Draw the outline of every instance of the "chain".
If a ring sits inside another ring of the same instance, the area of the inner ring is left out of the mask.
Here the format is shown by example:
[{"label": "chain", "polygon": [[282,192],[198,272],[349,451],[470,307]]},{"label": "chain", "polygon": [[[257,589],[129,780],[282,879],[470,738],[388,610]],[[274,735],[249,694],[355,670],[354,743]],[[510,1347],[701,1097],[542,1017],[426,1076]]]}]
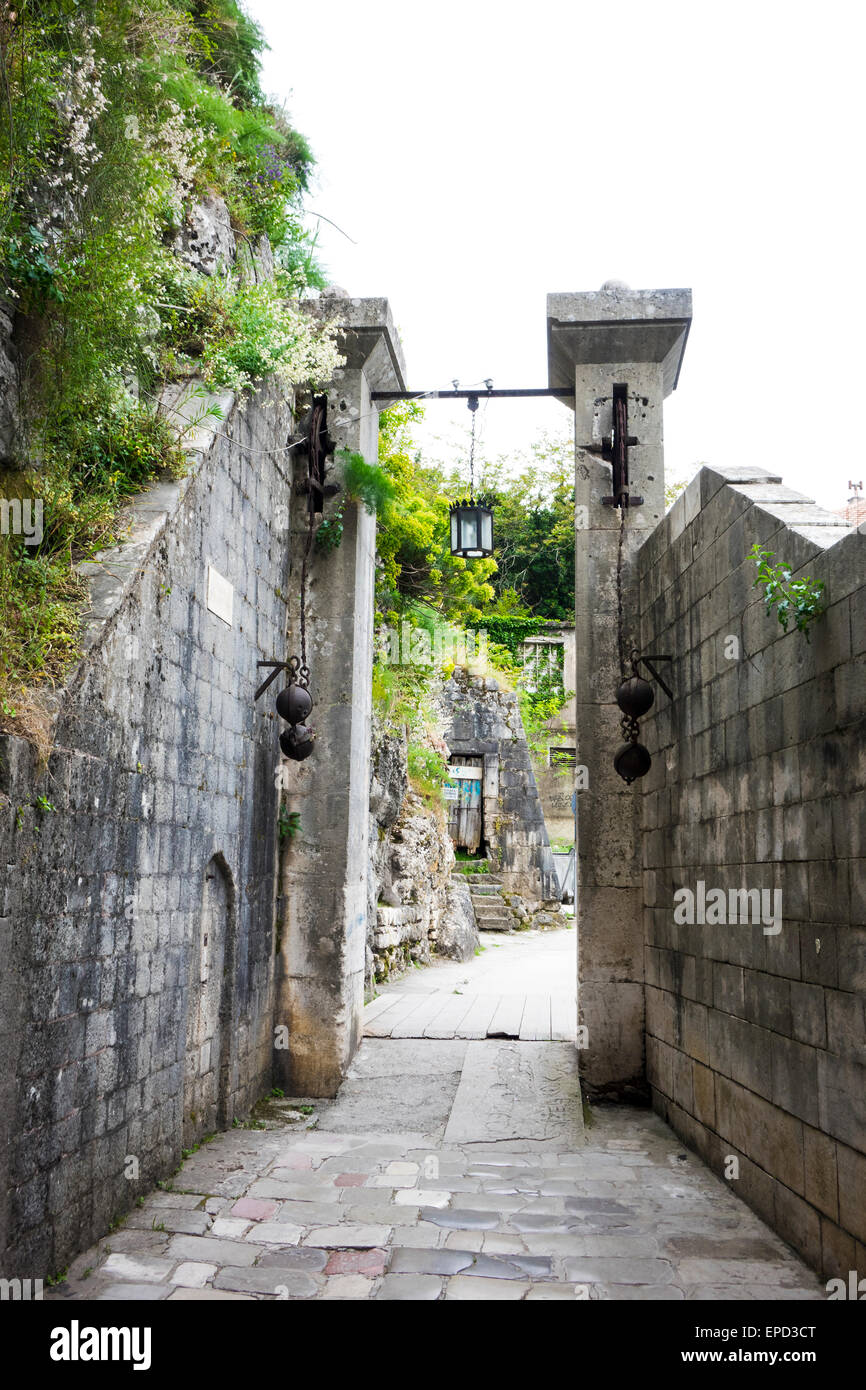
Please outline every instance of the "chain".
[{"label": "chain", "polygon": [[478,406],[478,402],[477,397],[473,398],[471,396],[468,402],[468,406],[472,415],[470,459],[470,501],[474,501],[474,459],[476,439],[476,414]]},{"label": "chain", "polygon": [[[319,468],[321,444],[321,409],[315,406],[312,413],[308,454],[308,528],[302,563],[300,606],[300,630],[301,652],[298,683],[306,687],[309,682],[309,671],[306,654],[306,595],[308,566],[315,530],[315,516],[316,512],[313,481],[321,483],[322,478],[315,476],[323,471]],[[306,680],[302,677],[306,672]]]},{"label": "chain", "polygon": [[290,683],[294,683],[303,688],[308,690],[310,673],[309,669],[305,663],[296,656],[292,656],[286,664],[289,673]]},{"label": "chain", "polygon": [[625,653],[622,575],[623,555],[626,511],[625,498],[620,496],[620,525],[618,542],[617,565],[617,620],[618,652],[621,680],[625,679]]},{"label": "chain", "polygon": [[621,728],[624,740],[633,743],[637,742],[640,732],[639,725],[637,719],[628,715],[623,715],[621,722]]},{"label": "chain", "polygon": [[[473,435],[468,452],[468,495],[470,495],[470,502],[473,502],[475,495],[475,412],[470,405],[470,410],[473,410]],[[477,409],[477,403],[475,403],[475,409]]]}]

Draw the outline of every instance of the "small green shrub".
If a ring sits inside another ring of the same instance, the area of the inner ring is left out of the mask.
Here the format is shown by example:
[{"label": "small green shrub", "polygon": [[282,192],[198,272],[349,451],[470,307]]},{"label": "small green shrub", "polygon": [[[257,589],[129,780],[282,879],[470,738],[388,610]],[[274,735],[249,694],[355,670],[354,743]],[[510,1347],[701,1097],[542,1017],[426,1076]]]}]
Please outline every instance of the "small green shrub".
[{"label": "small green shrub", "polygon": [[341,543],[344,529],[343,508],[341,503],[332,514],[322,519],[317,529],[315,539],[315,546],[322,554],[329,554],[338,548]]},{"label": "small green shrub", "polygon": [[301,831],[301,822],[300,813],[296,811],[288,811],[285,806],[281,803],[279,814],[278,825],[279,839],[281,844],[287,840],[291,842]]},{"label": "small green shrub", "polygon": [[394,485],[383,470],[378,464],[368,464],[361,454],[356,452],[342,451],[340,456],[344,459],[344,475],[346,495],[353,500],[363,502],[368,513],[377,515],[382,522],[386,520],[395,496]]},{"label": "small green shrub", "polygon": [[752,587],[763,587],[767,614],[771,616],[774,608],[779,622],[786,634],[792,619],[796,630],[802,632],[808,643],[810,640],[809,628],[826,610],[824,581],[814,581],[806,576],[794,581],[790,567],[777,559],[774,552],[763,549],[757,541],[749,552],[755,562],[758,571]]},{"label": "small green shrub", "polygon": [[447,777],[447,765],[443,756],[429,745],[411,738],[408,747],[408,770],[410,783],[414,791],[429,805],[438,805],[441,800],[441,788]]},{"label": "small green shrub", "polygon": [[272,377],[286,385],[327,381],[339,363],[332,332],[326,325],[316,325],[309,317],[287,303],[278,283],[245,284],[232,277],[175,274],[169,284],[163,279],[163,293],[172,296],[173,307],[165,310],[166,344],[162,359],[164,371],[177,367],[176,354],[198,359],[208,386],[248,390],[261,378]]}]

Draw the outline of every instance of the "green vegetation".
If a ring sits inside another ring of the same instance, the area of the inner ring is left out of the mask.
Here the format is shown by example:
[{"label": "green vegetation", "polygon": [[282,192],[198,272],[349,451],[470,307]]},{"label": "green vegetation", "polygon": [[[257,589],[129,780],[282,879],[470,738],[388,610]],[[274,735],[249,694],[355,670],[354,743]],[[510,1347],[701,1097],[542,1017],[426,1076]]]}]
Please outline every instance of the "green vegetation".
[{"label": "green vegetation", "polygon": [[[517,688],[524,725],[533,751],[541,750],[547,725],[569,697],[563,686],[561,664],[536,674],[524,671],[522,645],[528,637],[573,616],[574,590],[573,489],[569,443],[545,438],[509,473],[504,461],[485,467],[484,491],[495,499],[495,553],[492,559],[469,561],[450,555],[450,501],[466,492],[466,480],[424,460],[411,432],[424,413],[418,402],[395,405],[380,416],[379,470],[392,487],[378,516],[377,609],[386,637],[377,654],[373,680],[374,707],[387,725],[408,730],[410,778],[413,788],[431,804],[441,805],[441,785],[446,773],[444,746],[436,733],[430,699],[435,684],[449,677],[456,663],[495,677],[505,689]],[[486,657],[479,650],[480,634],[487,634]]]},{"label": "green vegetation", "polygon": [[300,813],[296,811],[289,811],[281,800],[278,821],[278,830],[280,843],[293,840],[301,831],[301,822]]},{"label": "green vegetation", "polygon": [[497,570],[491,581],[498,600],[495,616],[513,614],[516,618],[528,615],[570,623],[574,622],[574,457],[572,440],[543,434],[531,449],[528,457],[485,466],[483,490],[494,498],[494,539]]},{"label": "green vegetation", "polygon": [[[555,648],[557,660],[553,666],[534,676],[529,685],[525,678],[519,689],[519,700],[522,720],[531,754],[538,759],[545,756],[550,724],[575,692],[565,690],[562,665],[562,647]],[[570,780],[572,773],[570,767],[554,764],[551,771]]]},{"label": "green vegetation", "polygon": [[384,620],[395,624],[412,604],[429,610],[428,627],[436,620],[454,618],[460,625],[469,620],[479,623],[496,598],[490,579],[497,569],[493,559],[469,562],[450,554],[449,505],[456,493],[440,468],[425,464],[412,436],[412,425],[423,417],[423,408],[413,401],[393,406],[380,415],[379,464],[393,489],[388,515],[379,528],[377,549],[380,562],[377,603]]},{"label": "green vegetation", "polygon": [[[24,0],[0,11],[0,261],[4,301],[14,311],[14,340],[21,369],[17,456],[0,461],[0,494],[42,503],[45,529],[37,544],[13,534],[0,540],[0,726],[28,729],[29,687],[61,679],[75,657],[84,589],[75,567],[123,535],[122,504],[165,469],[176,475],[185,465],[178,434],[157,407],[161,383],[199,370],[209,385],[243,391],[263,376],[296,383],[329,379],[337,359],[331,337],[291,303],[307,286],[323,283],[301,218],[313,160],[306,140],[291,127],[286,111],[265,101],[258,81],[263,34],[235,0]],[[180,259],[177,239],[192,205],[217,196],[225,200],[239,252],[236,267],[211,276],[195,273]],[[262,234],[272,242],[275,279],[260,284],[253,257]]]},{"label": "green vegetation", "polygon": [[776,608],[776,616],[785,633],[793,619],[796,630],[802,632],[808,643],[810,639],[809,628],[826,610],[824,581],[815,581],[806,576],[793,581],[791,568],[783,562],[771,563],[777,559],[774,552],[763,549],[756,541],[749,553],[756,563],[757,576],[753,582],[753,587],[763,587],[766,610],[769,617]]},{"label": "green vegetation", "polygon": [[329,553],[338,547],[342,540],[344,510],[347,501],[362,502],[368,512],[377,515],[380,526],[386,525],[389,518],[395,490],[393,485],[383,469],[377,464],[368,464],[360,453],[343,450],[336,456],[343,460],[343,483],[341,499],[337,505],[320,523],[316,533],[316,546],[322,553]]}]

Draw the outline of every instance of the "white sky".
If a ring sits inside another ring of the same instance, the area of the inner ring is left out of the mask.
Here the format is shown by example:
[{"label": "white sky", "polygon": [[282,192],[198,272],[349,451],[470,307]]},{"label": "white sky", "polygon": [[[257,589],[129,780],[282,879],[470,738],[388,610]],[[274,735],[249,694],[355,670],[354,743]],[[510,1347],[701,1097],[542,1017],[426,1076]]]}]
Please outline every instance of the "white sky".
[{"label": "white sky", "polygon": [[[859,431],[864,368],[863,67],[866,6],[853,0],[724,0],[681,0],[464,1],[332,0],[321,10],[284,0],[249,0],[248,7],[267,32],[264,89],[288,100],[295,124],[310,140],[320,168],[309,206],[341,226],[356,244],[322,222],[319,249],[331,279],[354,295],[386,295],[401,332],[412,390],[475,384],[490,376],[496,386],[546,386],[546,293],[596,289],[609,277],[637,288],[692,287],[694,318],[680,381],[665,410],[667,477],[690,476],[699,462],[761,464],[828,508],[844,506],[849,479],[866,481],[866,445]],[[479,410],[489,452],[526,448],[540,429],[570,430],[572,415],[560,402],[504,402]],[[463,403],[428,406],[429,433],[455,441],[430,452],[454,462],[470,416]]]}]

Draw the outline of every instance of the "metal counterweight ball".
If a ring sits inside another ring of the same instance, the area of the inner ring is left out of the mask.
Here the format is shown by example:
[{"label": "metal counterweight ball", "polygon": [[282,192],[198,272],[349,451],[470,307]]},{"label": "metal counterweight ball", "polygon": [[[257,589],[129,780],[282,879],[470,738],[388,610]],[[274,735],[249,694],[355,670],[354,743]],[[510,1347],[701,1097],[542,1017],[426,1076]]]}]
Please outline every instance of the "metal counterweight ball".
[{"label": "metal counterweight ball", "polygon": [[302,723],[312,710],[312,699],[307,690],[303,687],[296,684],[290,684],[277,695],[276,704],[277,713],[288,723],[294,725]]},{"label": "metal counterweight ball", "polygon": [[281,733],[279,738],[280,746],[285,756],[294,761],[301,761],[306,759],[314,750],[315,736],[313,731],[303,724],[298,724]]},{"label": "metal counterweight ball", "polygon": [[624,713],[635,719],[641,718],[651,707],[654,702],[654,693],[650,683],[638,676],[632,676],[621,683],[616,694],[617,703]]},{"label": "metal counterweight ball", "polygon": [[614,756],[614,770],[629,784],[647,773],[651,766],[651,757],[647,749],[643,745],[636,743],[623,743]]}]

